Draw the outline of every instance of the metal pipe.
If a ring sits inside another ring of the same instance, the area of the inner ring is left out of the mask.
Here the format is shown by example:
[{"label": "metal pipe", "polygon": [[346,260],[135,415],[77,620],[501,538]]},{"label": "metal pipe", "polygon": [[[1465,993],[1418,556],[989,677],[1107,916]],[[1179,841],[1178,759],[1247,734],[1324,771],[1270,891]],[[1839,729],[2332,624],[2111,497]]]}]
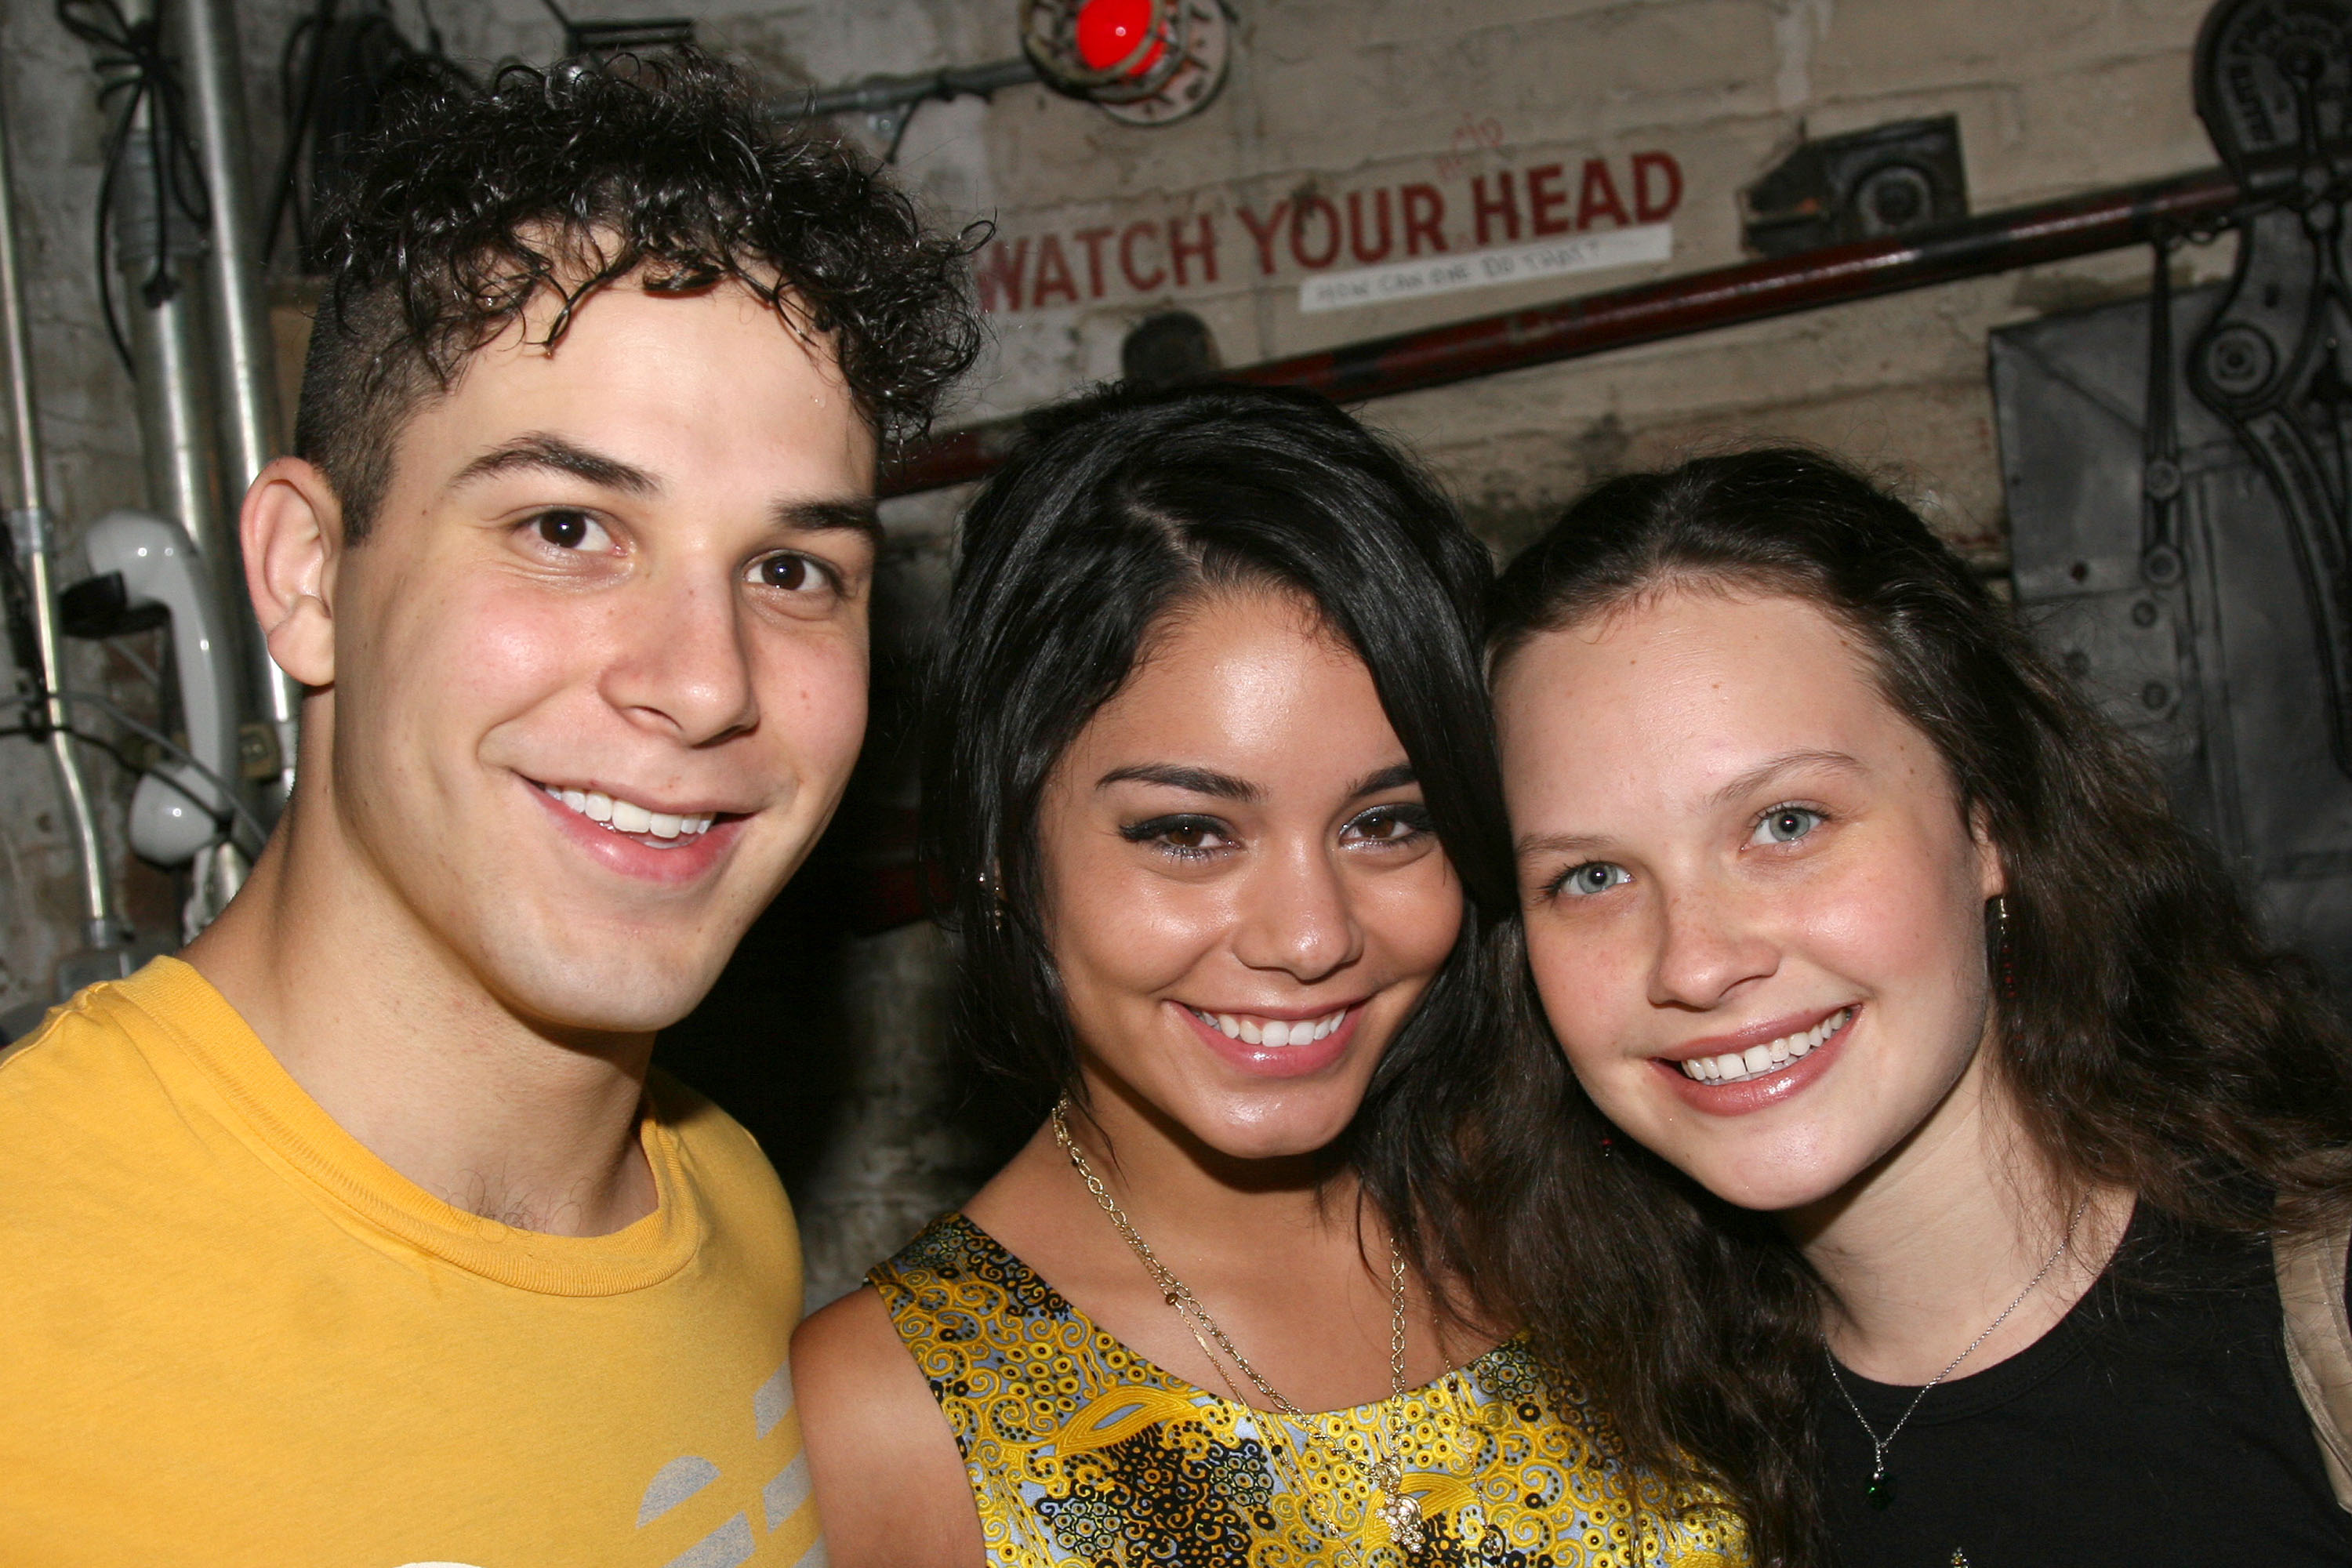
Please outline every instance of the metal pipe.
[{"label": "metal pipe", "polygon": [[908,75],[869,77],[853,84],[824,89],[813,89],[799,100],[780,100],[776,112],[787,119],[813,118],[849,112],[878,113],[932,100],[950,100],[959,96],[991,97],[994,92],[1041,79],[1035,67],[1024,55],[977,66]]},{"label": "metal pipe", "polygon": [[[252,709],[240,653],[251,617],[236,539],[223,504],[212,352],[203,272],[210,237],[174,194],[178,182],[156,168],[158,149],[167,157],[184,127],[171,123],[172,96],[149,90],[130,121],[114,185],[113,229],[122,304],[128,317],[150,507],[183,525],[204,564],[227,662],[221,712],[223,755],[237,756],[240,719]],[[133,25],[155,16],[156,0],[128,0],[122,9]]]},{"label": "metal pipe", "polygon": [[[153,107],[152,95],[134,116],[115,189],[117,255],[123,306],[128,316],[150,504],[184,527],[205,563],[225,605],[233,585],[241,616],[244,600],[241,574],[236,572],[236,543],[224,528],[208,340],[199,284],[203,235],[177,213],[159,226],[149,121]],[[152,300],[142,296],[160,270],[168,290]]]},{"label": "metal pipe", "polygon": [[51,573],[51,543],[43,464],[35,414],[29,321],[16,229],[16,200],[4,106],[0,103],[0,338],[4,338],[17,481],[17,507],[9,513],[10,534],[25,558],[39,669],[28,671],[47,698],[44,712],[50,752],[84,889],[85,942],[95,950],[120,944],[110,878],[89,794],[67,730],[67,707],[58,695],[62,684]]},{"label": "metal pipe", "polygon": [[[2247,199],[2291,189],[2300,171],[2284,162],[2261,170],[2244,184],[2215,169],[1998,212],[1912,233],[1748,262],[1230,370],[1222,380],[1305,387],[1347,402],[1385,396],[1819,308],[2126,247],[2221,219]],[[996,468],[1021,427],[1017,417],[953,429],[908,448],[883,476],[884,495],[907,494],[979,479]]]},{"label": "metal pipe", "polygon": [[[224,441],[225,562],[241,562],[233,518],[242,496],[264,466],[279,452],[281,426],[274,340],[270,330],[249,165],[250,143],[234,14],[228,0],[177,0],[173,6],[189,113],[209,200],[210,251],[205,272],[215,348],[215,378]],[[247,668],[260,713],[276,732],[282,767],[269,805],[280,805],[290,782],[299,690],[276,666],[250,624],[240,563],[231,616],[221,624]]]}]

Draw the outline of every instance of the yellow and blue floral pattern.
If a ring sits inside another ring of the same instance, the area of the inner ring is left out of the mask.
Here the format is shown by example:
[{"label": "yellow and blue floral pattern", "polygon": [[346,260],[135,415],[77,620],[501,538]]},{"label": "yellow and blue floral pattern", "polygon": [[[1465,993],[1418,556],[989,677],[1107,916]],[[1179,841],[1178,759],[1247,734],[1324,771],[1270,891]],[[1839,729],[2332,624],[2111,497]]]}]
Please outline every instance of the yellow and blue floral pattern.
[{"label": "yellow and blue floral pattern", "polygon": [[[1507,1342],[1427,1386],[1374,1404],[1295,1420],[1223,1399],[1167,1373],[1095,1326],[1034,1273],[961,1214],[949,1214],[869,1276],[951,1426],[967,1468],[992,1568],[1298,1568],[1312,1563],[1412,1568],[1745,1568],[1745,1531],[1736,1510],[1714,1494],[1674,1492],[1624,1463],[1608,1423],[1573,1383],[1547,1373],[1520,1342]],[[1424,1523],[1423,1546],[1408,1555],[1378,1514],[1368,1472],[1377,1447],[1394,1443]]]}]

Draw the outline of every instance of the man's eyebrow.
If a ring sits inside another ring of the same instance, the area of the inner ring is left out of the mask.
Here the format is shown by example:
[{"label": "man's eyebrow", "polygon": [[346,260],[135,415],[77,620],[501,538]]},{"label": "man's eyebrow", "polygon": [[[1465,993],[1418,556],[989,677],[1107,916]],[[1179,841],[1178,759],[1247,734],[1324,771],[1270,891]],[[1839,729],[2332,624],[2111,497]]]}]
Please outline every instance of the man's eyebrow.
[{"label": "man's eyebrow", "polygon": [[592,451],[551,433],[534,432],[514,437],[477,457],[452,478],[450,489],[499,474],[537,469],[560,473],[610,489],[638,496],[656,494],[662,487],[654,476],[620,459]]},{"label": "man's eyebrow", "polygon": [[1178,764],[1137,764],[1110,770],[1097,782],[1097,790],[1120,782],[1142,782],[1239,802],[1255,802],[1263,796],[1257,786],[1246,781],[1204,768]]},{"label": "man's eyebrow", "polygon": [[1819,767],[1849,773],[1860,773],[1868,771],[1859,760],[1847,753],[1823,750],[1800,750],[1775,756],[1731,780],[1713,793],[1708,799],[1709,805],[1721,805],[1748,794],[1781,773],[1807,767]]},{"label": "man's eyebrow", "polygon": [[878,547],[885,537],[876,504],[870,498],[788,501],[776,506],[772,520],[779,529],[789,531],[851,531],[864,534]]}]

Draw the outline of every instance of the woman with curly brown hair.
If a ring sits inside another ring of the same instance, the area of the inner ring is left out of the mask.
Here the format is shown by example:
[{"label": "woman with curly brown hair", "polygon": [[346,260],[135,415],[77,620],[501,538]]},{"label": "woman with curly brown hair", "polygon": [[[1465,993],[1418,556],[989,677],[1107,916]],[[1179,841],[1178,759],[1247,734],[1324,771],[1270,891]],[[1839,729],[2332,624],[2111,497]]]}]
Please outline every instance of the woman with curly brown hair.
[{"label": "woman with curly brown hair", "polygon": [[1769,449],[1612,480],[1586,498],[1505,574],[1490,654],[1531,981],[1558,1046],[1530,1018],[1518,1087],[1486,1108],[1468,1214],[1486,1289],[1520,1308],[1549,1351],[1588,1375],[1643,1458],[1727,1477],[1750,1510],[1759,1562],[1880,1565],[2352,1562],[2352,1536],[2283,1335],[2282,1280],[2301,1330],[2342,1309],[2352,1174],[2352,1083],[2342,1037],[2294,968],[2267,951],[2223,867],[2168,812],[2147,761],[2052,670],[2011,617],[1907,508],[1831,461]]}]

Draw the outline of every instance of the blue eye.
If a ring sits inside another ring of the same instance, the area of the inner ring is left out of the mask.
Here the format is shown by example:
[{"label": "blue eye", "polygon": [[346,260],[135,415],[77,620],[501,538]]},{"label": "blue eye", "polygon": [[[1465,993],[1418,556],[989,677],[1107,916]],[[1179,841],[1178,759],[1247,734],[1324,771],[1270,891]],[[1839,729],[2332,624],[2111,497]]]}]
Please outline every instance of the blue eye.
[{"label": "blue eye", "polygon": [[1759,820],[1749,842],[1759,846],[1793,843],[1808,836],[1825,819],[1822,813],[1801,806],[1783,805],[1773,808]]},{"label": "blue eye", "polygon": [[1590,862],[1573,868],[1564,875],[1558,885],[1560,893],[1578,898],[1595,896],[1631,881],[1630,874],[1622,866],[1606,862]]}]

